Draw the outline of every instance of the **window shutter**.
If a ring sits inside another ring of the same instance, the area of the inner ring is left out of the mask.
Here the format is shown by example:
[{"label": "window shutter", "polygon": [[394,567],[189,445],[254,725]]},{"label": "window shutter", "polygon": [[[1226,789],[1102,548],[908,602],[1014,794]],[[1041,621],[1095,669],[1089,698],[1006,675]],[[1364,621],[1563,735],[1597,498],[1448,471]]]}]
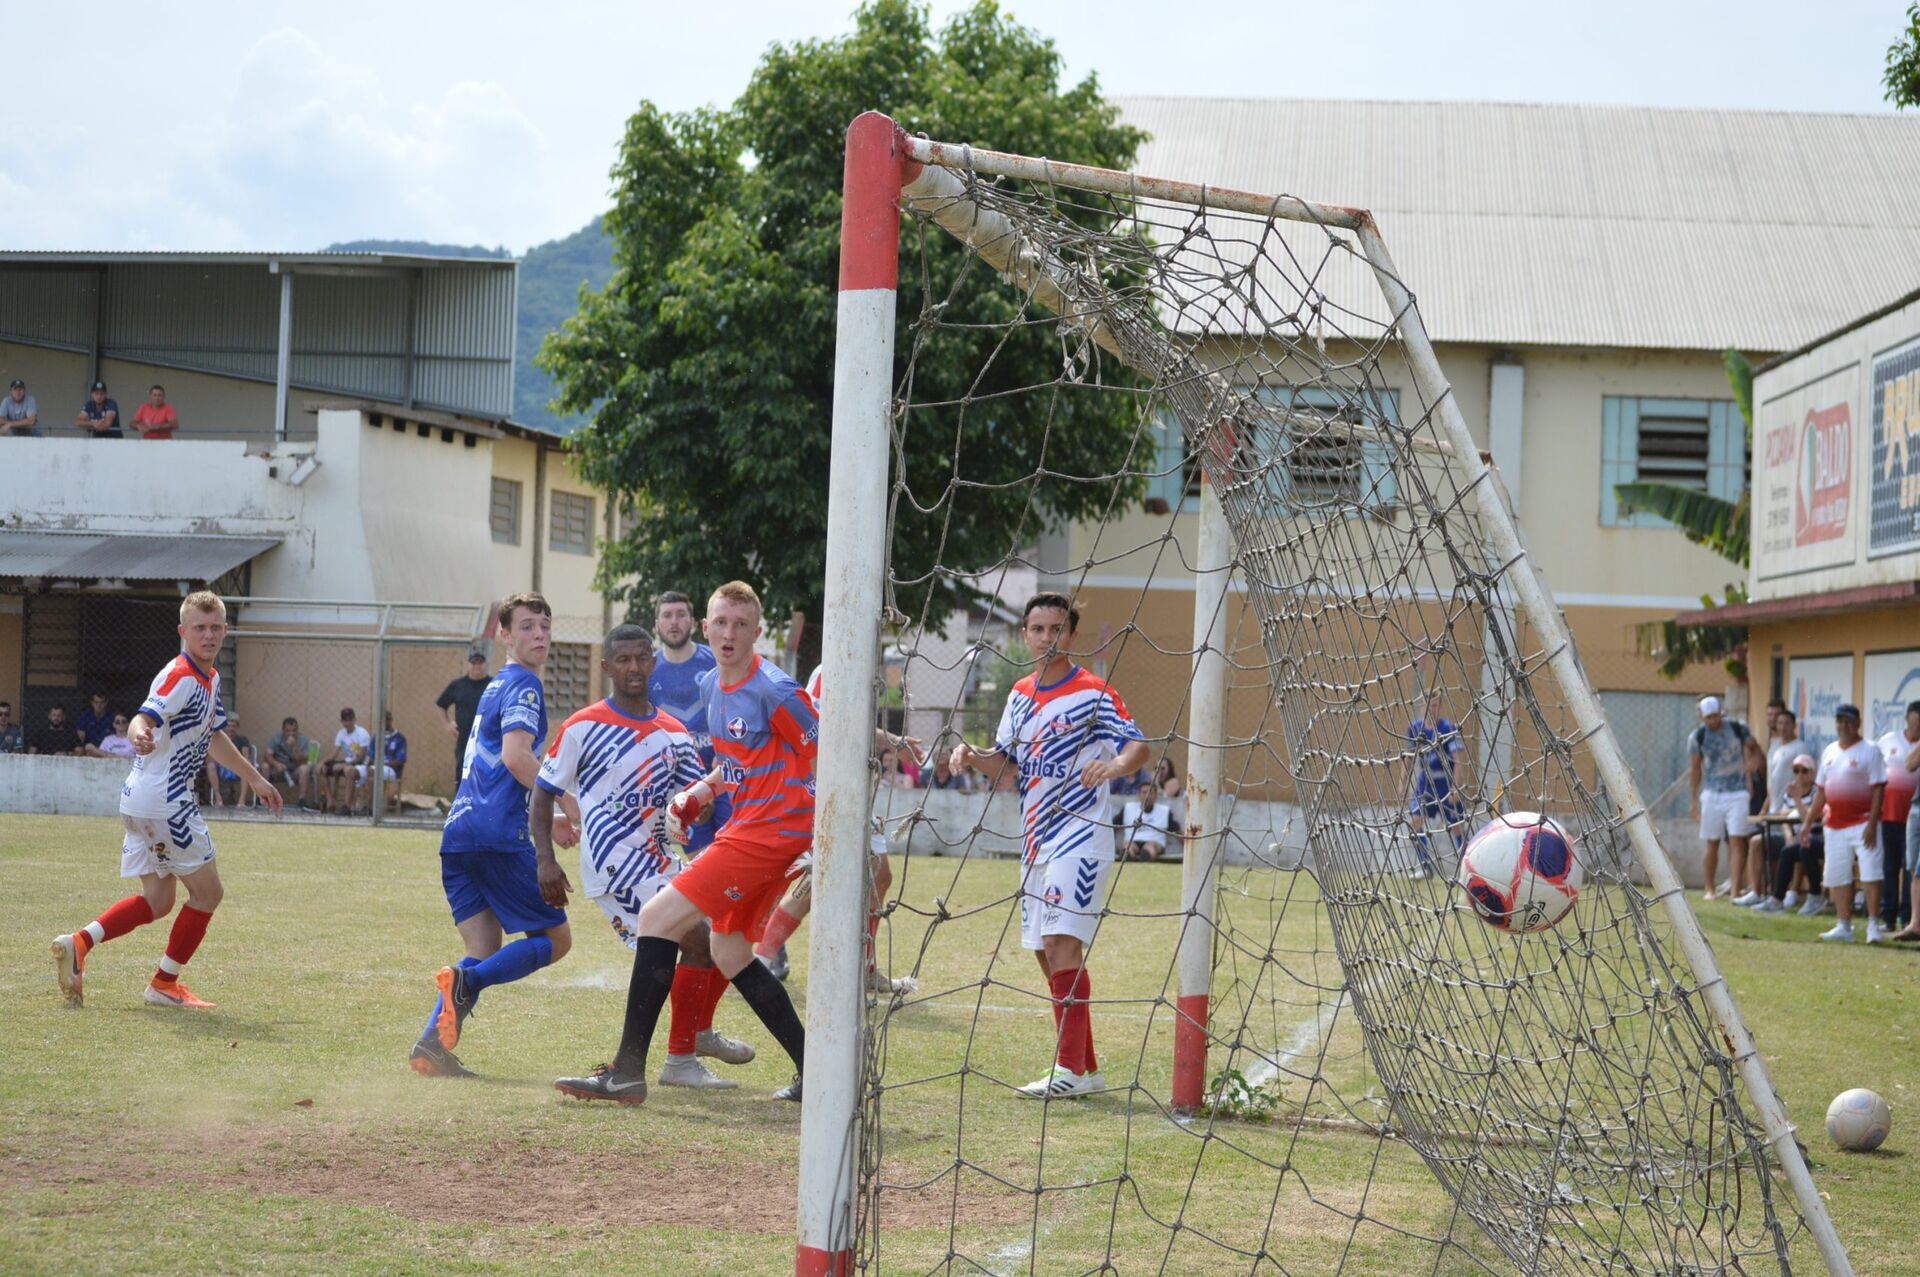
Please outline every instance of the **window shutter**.
[{"label": "window shutter", "polygon": [[1145,463],[1155,472],[1149,482],[1148,497],[1162,499],[1170,509],[1180,509],[1184,488],[1184,470],[1185,444],[1182,426],[1176,416],[1170,412],[1162,415],[1153,437],[1157,445],[1157,453]]},{"label": "window shutter", "polygon": [[1708,490],[1714,496],[1731,502],[1736,501],[1747,484],[1747,451],[1744,421],[1732,401],[1715,401],[1711,407],[1709,421],[1709,475]]},{"label": "window shutter", "polygon": [[1637,475],[1639,400],[1632,398],[1609,396],[1603,399],[1603,424],[1600,507],[1600,523],[1604,526],[1638,526],[1637,517],[1621,512],[1615,493],[1616,485],[1635,481]]},{"label": "window shutter", "polygon": [[[1397,476],[1393,466],[1394,447],[1387,441],[1367,441],[1363,448],[1363,472],[1362,505],[1374,509],[1390,509],[1397,506]],[[1398,429],[1397,393],[1388,392],[1373,401],[1374,412],[1369,414],[1370,422],[1382,429]]]}]

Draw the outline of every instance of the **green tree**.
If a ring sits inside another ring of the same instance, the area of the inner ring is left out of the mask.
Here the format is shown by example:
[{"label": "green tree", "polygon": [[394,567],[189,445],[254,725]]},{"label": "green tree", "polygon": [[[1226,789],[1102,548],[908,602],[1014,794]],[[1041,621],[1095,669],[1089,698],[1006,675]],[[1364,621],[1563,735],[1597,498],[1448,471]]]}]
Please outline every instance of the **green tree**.
[{"label": "green tree", "polygon": [[1900,37],[1887,50],[1883,83],[1885,100],[1897,108],[1905,108],[1920,105],[1920,4],[1909,4],[1906,14],[1906,26]]},{"label": "green tree", "polygon": [[[1615,485],[1616,498],[1622,510],[1643,510],[1667,519],[1693,541],[1743,569],[1750,563],[1750,483],[1733,502],[1692,488],[1664,482],[1635,482]],[[1690,665],[1719,660],[1736,680],[1746,681],[1747,628],[1735,625],[1686,626],[1665,620],[1644,623],[1636,628],[1636,642],[1642,654],[1661,660],[1660,673],[1674,680]],[[1745,425],[1747,456],[1752,455],[1752,366],[1743,353],[1730,348],[1723,353],[1723,365]],[[1723,601],[1702,594],[1702,607],[1712,608],[1746,601],[1744,584],[1728,584]]]},{"label": "green tree", "polygon": [[[601,585],[637,599],[666,587],[700,590],[739,575],[763,589],[771,615],[798,607],[817,617],[822,599],[844,129],[858,113],[876,107],[931,135],[1120,168],[1130,164],[1143,134],[1120,123],[1092,76],[1063,89],[1055,46],[984,0],[933,32],[926,8],[901,0],[877,0],[857,10],[851,35],[770,48],[733,106],[672,115],[644,101],[629,121],[614,171],[615,205],[604,221],[615,243],[615,274],[602,290],[582,289],[579,313],[545,343],[539,362],[555,376],[559,410],[594,414],[572,443],[584,471],[633,513],[632,533],[608,546],[600,565]],[[1136,448],[1136,416],[1113,396],[1064,396],[982,419],[956,440],[896,450],[914,499],[896,502],[892,546],[899,608],[938,617],[972,589],[943,570],[966,572],[995,563],[1045,527],[1099,514],[1115,496],[1112,485],[1071,481],[1121,471]],[[968,298],[970,331],[946,330],[940,353],[916,364],[916,401],[959,400],[1055,381],[1061,347],[1050,331],[1002,328],[1018,314],[1016,296],[978,282],[985,299]],[[901,338],[928,293],[939,299],[964,263],[960,247],[939,233],[902,236]]]}]

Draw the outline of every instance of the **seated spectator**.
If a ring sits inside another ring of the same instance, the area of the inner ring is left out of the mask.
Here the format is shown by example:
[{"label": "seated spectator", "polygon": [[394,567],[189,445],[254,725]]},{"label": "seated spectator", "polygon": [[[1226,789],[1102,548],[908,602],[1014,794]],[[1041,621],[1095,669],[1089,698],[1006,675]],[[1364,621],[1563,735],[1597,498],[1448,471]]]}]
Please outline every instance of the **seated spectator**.
[{"label": "seated spectator", "polygon": [[108,397],[104,381],[95,381],[75,420],[75,425],[87,433],[88,437],[118,439],[124,438],[117,402]]},{"label": "seated spectator", "polygon": [[1172,758],[1162,756],[1154,770],[1154,780],[1159,787],[1162,798],[1170,801],[1180,798],[1184,792],[1184,786],[1178,775]]},{"label": "seated spectator", "polygon": [[312,764],[318,755],[318,746],[311,738],[300,733],[297,719],[289,717],[283,719],[280,734],[271,742],[266,759],[266,774],[271,782],[289,790],[302,810],[317,810],[317,805]]},{"label": "seated spectator", "polygon": [[880,784],[884,787],[902,789],[914,788],[913,778],[903,770],[900,757],[896,751],[890,749],[882,752],[880,756]]},{"label": "seated spectator", "polygon": [[[247,786],[241,783],[239,775],[225,767],[209,755],[206,760],[205,770],[211,805],[217,807],[232,805],[254,806],[255,796]],[[240,734],[238,715],[230,712],[227,719],[225,730],[230,740],[247,760],[257,766],[259,761],[258,751],[247,736]]]},{"label": "seated spectator", "polygon": [[133,423],[141,433],[143,440],[172,440],[179,425],[176,410],[166,401],[164,388],[157,384],[150,388],[148,401],[136,410]]},{"label": "seated spectator", "polygon": [[1783,792],[1775,796],[1775,809],[1768,814],[1797,817],[1790,824],[1768,823],[1768,841],[1778,839],[1771,894],[1753,907],[1756,913],[1782,912],[1800,902],[1792,888],[1798,868],[1804,870],[1809,890],[1800,914],[1810,916],[1821,913],[1828,905],[1820,890],[1824,857],[1824,837],[1820,825],[1820,814],[1811,810],[1815,787],[1816,763],[1811,754],[1801,753],[1791,759],[1791,779]]},{"label": "seated spectator", "polygon": [[89,757],[131,759],[136,754],[128,735],[129,720],[126,715],[116,713],[112,719],[109,733],[96,743],[90,743],[84,747],[85,754]]},{"label": "seated spectator", "polygon": [[370,733],[356,723],[355,710],[345,707],[340,714],[341,727],[336,734],[334,751],[324,763],[324,774],[328,782],[325,798],[328,809],[351,814],[357,811],[361,790],[366,778],[366,763],[371,754],[372,739]]},{"label": "seated spectator", "polygon": [[81,752],[79,735],[67,720],[64,706],[55,705],[48,708],[46,724],[29,734],[27,740],[27,752],[31,754],[73,755]]},{"label": "seated spectator", "polygon": [[76,716],[74,723],[79,745],[84,752],[89,746],[97,746],[112,731],[115,716],[108,706],[108,697],[104,692],[94,691],[90,698],[90,705]]},{"label": "seated spectator", "polygon": [[38,426],[38,411],[37,402],[33,396],[27,393],[25,382],[15,377],[11,382],[8,394],[4,399],[0,399],[0,435],[40,437],[44,433]]},{"label": "seated spectator", "polygon": [[949,766],[949,756],[945,751],[938,752],[931,770],[923,773],[926,787],[930,789],[951,790],[965,792],[972,788],[970,773],[955,774]]},{"label": "seated spectator", "polygon": [[1149,773],[1144,769],[1140,769],[1130,775],[1117,777],[1109,783],[1109,793],[1116,795],[1133,795],[1137,792],[1141,784],[1148,783],[1150,779]]},{"label": "seated spectator", "polygon": [[0,700],[0,754],[18,754],[26,752],[26,744],[22,727],[13,721],[11,704]]},{"label": "seated spectator", "polygon": [[389,783],[384,792],[386,806],[390,809],[397,808],[401,791],[399,783],[404,772],[408,748],[405,736],[393,728],[393,719],[390,711],[384,715],[385,730],[381,741],[380,756],[384,780]]},{"label": "seated spectator", "polygon": [[1167,849],[1171,809],[1160,801],[1159,786],[1149,777],[1137,787],[1137,798],[1126,804],[1122,819],[1124,858],[1131,860],[1160,860]]}]

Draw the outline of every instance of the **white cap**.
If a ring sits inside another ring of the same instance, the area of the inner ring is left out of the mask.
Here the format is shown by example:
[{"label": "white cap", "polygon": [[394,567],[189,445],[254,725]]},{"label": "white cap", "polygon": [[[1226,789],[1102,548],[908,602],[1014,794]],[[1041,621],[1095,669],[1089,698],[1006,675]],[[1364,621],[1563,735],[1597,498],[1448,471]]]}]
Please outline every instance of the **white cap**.
[{"label": "white cap", "polygon": [[1801,753],[1793,758],[1790,765],[1795,768],[1804,767],[1814,769],[1818,766],[1812,755],[1807,753]]},{"label": "white cap", "polygon": [[1700,699],[1698,706],[1699,714],[1703,717],[1708,717],[1722,713],[1722,707],[1719,698],[1712,696],[1707,696]]}]

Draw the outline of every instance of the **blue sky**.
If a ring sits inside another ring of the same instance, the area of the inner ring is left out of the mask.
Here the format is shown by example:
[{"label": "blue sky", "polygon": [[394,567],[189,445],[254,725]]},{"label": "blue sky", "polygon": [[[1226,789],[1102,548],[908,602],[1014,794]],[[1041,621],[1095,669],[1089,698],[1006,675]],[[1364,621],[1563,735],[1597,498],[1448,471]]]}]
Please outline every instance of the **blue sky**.
[{"label": "blue sky", "polygon": [[[675,110],[733,99],[768,43],[834,35],[850,27],[851,0],[732,0],[723,6],[632,3],[460,4],[204,2],[165,6],[109,0],[83,6],[17,6],[8,16],[0,77],[0,244],[13,249],[308,249],[333,240],[374,236],[504,244],[516,251],[575,229],[604,206],[609,166],[626,116],[643,97]],[[1107,92],[1574,102],[1878,113],[1884,52],[1904,23],[1902,3],[1639,0],[1596,6],[1500,0],[1359,0],[1178,5],[1159,0],[1010,0],[1005,8],[1058,43],[1073,78],[1096,70]],[[959,6],[936,0],[936,16]]]}]

